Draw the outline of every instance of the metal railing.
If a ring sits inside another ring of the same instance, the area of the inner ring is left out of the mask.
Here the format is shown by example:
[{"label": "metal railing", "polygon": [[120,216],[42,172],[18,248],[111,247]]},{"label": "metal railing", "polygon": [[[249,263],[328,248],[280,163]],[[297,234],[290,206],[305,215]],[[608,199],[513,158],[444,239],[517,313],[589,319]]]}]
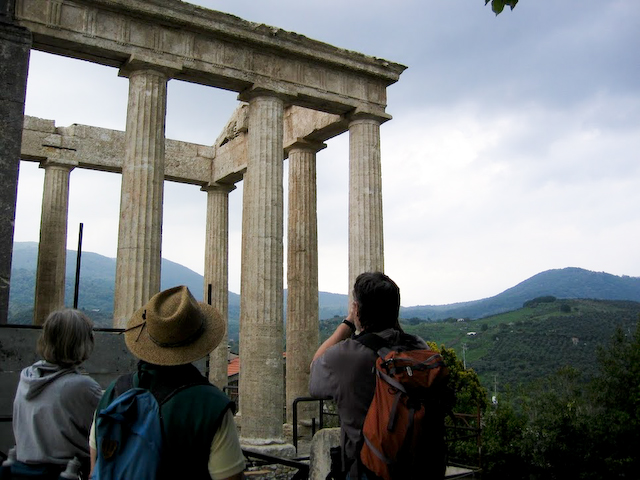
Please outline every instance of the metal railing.
[{"label": "metal railing", "polygon": [[446,425],[447,437],[447,443],[450,444],[475,438],[477,450],[477,459],[475,465],[469,465],[450,457],[448,463],[453,466],[469,469],[475,472],[481,472],[482,468],[482,430],[481,423],[482,413],[479,405],[476,414],[456,413],[452,413],[453,425]]},{"label": "metal railing", "polygon": [[[330,400],[330,397],[319,398],[315,397],[299,397],[294,400],[292,408],[293,408],[293,416],[292,420],[293,426],[293,430],[292,434],[293,438],[293,444],[296,450],[296,454],[298,451],[298,404],[308,402],[318,402],[319,406],[318,415],[318,431],[324,427],[324,417],[327,415],[336,415],[324,411],[324,400]],[[311,436],[315,435],[316,429],[316,417],[311,417]]]}]

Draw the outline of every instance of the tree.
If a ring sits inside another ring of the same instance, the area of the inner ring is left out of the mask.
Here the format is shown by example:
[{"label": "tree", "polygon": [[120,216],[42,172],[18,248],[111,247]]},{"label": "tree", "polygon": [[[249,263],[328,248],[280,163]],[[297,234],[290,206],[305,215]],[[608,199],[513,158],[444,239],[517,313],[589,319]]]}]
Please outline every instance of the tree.
[{"label": "tree", "polygon": [[485,0],[485,5],[491,2],[492,11],[497,15],[498,15],[504,10],[505,6],[509,6],[513,10],[518,2],[518,0]]},{"label": "tree", "polygon": [[503,395],[498,405],[485,415],[483,435],[485,475],[489,479],[511,479],[548,478],[552,479],[567,478],[595,478],[584,474],[593,463],[597,450],[592,448],[591,409],[589,400],[584,395],[585,388],[580,371],[567,367],[545,378],[520,387],[515,396],[509,391]]},{"label": "tree", "polygon": [[494,479],[526,480],[533,477],[554,479],[565,478],[595,479],[605,478],[636,478],[640,467],[640,459],[637,454],[637,446],[640,441],[640,328],[640,322],[634,332],[618,328],[609,345],[598,350],[598,375],[587,383],[583,371],[565,367],[556,373],[521,387],[515,394],[509,391],[502,396],[498,405],[490,409],[484,417],[483,442],[484,467],[483,478]]},{"label": "tree", "polygon": [[430,348],[440,352],[449,370],[450,376],[449,381],[449,385],[454,391],[456,395],[456,403],[454,409],[455,412],[473,414],[477,413],[478,407],[484,412],[488,404],[488,395],[486,390],[481,384],[477,373],[472,369],[465,369],[462,361],[457,356],[453,348],[448,348],[443,345],[439,348],[432,342],[428,342]]},{"label": "tree", "polygon": [[640,469],[640,459],[637,453],[637,446],[640,441],[640,321],[633,332],[625,332],[618,327],[608,348],[599,348],[598,355],[600,373],[592,384],[595,397],[595,404],[598,408],[597,415],[596,434],[594,438],[598,440],[597,448],[606,469],[610,474],[609,478],[631,478],[636,475]]},{"label": "tree", "polygon": [[[486,389],[481,384],[477,374],[473,369],[464,369],[464,364],[457,356],[454,349],[446,348],[443,344],[439,349],[434,342],[428,342],[430,348],[441,353],[450,374],[449,385],[455,393],[456,399],[453,411],[458,414],[476,415],[479,409],[481,414],[487,408],[488,400]],[[449,439],[448,453],[450,460],[455,460],[463,464],[472,465],[478,461],[478,447],[476,439],[471,436],[467,436],[465,431],[465,436],[461,439],[456,435],[451,435]],[[453,426],[451,417],[446,418],[448,428]]]}]

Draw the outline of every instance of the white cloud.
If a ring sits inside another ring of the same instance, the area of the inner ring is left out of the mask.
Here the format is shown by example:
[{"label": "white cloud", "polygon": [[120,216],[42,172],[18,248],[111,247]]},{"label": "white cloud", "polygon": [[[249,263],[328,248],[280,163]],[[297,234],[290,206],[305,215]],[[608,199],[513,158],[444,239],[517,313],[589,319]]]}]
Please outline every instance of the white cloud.
[{"label": "white cloud", "polygon": [[[625,109],[621,99],[598,96],[572,110],[555,111],[539,108],[518,112],[501,112],[495,116],[484,115],[477,106],[462,104],[445,110],[435,109],[403,116],[385,131],[383,148],[385,201],[385,248],[389,273],[396,272],[403,290],[403,303],[447,303],[492,296],[542,270],[574,266],[631,275],[640,271],[640,254],[633,253],[640,234],[640,227],[630,221],[640,200],[636,182],[639,168],[634,153],[640,150],[640,127],[615,129],[597,121]],[[420,278],[418,285],[410,278]]]}]

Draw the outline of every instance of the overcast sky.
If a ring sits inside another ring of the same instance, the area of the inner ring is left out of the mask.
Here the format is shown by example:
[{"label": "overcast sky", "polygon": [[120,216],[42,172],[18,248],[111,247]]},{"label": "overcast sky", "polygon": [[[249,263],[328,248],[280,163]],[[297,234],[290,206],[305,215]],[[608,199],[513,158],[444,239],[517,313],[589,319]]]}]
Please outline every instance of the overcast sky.
[{"label": "overcast sky", "polygon": [[[640,3],[636,0],[521,0],[515,9],[496,17],[482,0],[308,0],[202,0],[192,3],[284,29],[330,44],[406,65],[407,69],[388,91],[388,112],[395,118],[381,127],[385,249],[385,271],[400,285],[403,306],[450,303],[491,297],[540,272],[569,266],[621,275],[640,276]],[[55,120],[58,127],[76,123],[125,130],[128,81],[114,69],[32,51],[25,114]],[[329,141],[327,148],[318,154],[319,290],[347,294],[348,134]],[[71,174],[68,248],[77,249],[78,222],[84,222],[84,250],[116,257],[120,176],[77,169]],[[237,105],[236,94],[172,80],[169,85],[166,137],[211,145]],[[167,183],[165,188],[163,257],[203,273],[206,195],[196,187]],[[15,241],[38,241],[43,173],[35,163],[21,162]],[[230,195],[230,290],[240,293],[240,220],[242,185]]]}]

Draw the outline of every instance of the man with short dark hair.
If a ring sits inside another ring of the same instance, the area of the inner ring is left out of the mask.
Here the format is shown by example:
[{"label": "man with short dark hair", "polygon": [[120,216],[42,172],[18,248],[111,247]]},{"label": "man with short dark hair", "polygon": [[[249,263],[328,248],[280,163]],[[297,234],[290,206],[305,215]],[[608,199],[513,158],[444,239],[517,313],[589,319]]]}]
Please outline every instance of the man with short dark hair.
[{"label": "man with short dark hair", "polygon": [[363,440],[362,429],[367,412],[373,398],[376,382],[375,365],[377,358],[376,352],[357,340],[363,333],[375,333],[387,341],[389,345],[405,345],[410,349],[427,348],[426,343],[418,337],[404,333],[399,325],[400,292],[398,286],[387,276],[380,272],[367,272],[358,276],[354,285],[348,316],[336,329],[332,335],[318,348],[311,365],[310,394],[317,397],[330,397],[336,402],[341,424],[342,469],[351,480],[362,479],[374,480],[378,478],[365,468],[359,461]]}]

